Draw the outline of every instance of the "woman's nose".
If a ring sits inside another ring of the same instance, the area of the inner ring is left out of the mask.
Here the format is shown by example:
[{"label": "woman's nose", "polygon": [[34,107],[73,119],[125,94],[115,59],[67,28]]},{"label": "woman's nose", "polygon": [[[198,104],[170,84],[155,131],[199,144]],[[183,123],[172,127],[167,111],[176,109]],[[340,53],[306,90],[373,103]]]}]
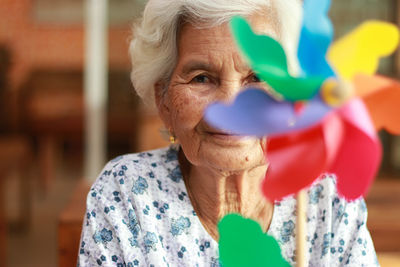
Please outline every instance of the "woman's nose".
[{"label": "woman's nose", "polygon": [[223,82],[221,82],[219,90],[220,94],[220,100],[226,102],[230,102],[234,100],[239,92],[244,89],[244,85],[242,83],[240,79],[234,79],[236,80],[231,80]]}]

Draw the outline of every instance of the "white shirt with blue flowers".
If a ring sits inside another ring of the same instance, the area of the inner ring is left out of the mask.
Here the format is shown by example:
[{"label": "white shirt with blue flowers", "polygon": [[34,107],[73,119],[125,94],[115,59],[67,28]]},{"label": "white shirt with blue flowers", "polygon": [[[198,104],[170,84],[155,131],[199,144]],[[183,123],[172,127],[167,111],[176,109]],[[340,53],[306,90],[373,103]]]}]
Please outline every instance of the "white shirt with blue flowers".
[{"label": "white shirt with blue flowers", "polygon": [[[218,243],[207,233],[193,209],[179,167],[176,148],[171,147],[140,153],[121,156],[109,162],[93,185],[87,197],[87,211],[84,221],[79,251],[78,266],[141,266],[146,267],[171,266],[197,266],[201,267],[220,266],[218,258]],[[333,176],[325,175],[309,189],[309,199],[307,215],[307,243],[309,266],[379,266],[371,239],[366,226],[367,211],[363,198],[350,203],[337,197],[335,182]],[[285,258],[293,265],[295,264],[295,238],[296,200],[292,197],[288,197],[275,204],[274,212],[268,233],[278,240]]]}]

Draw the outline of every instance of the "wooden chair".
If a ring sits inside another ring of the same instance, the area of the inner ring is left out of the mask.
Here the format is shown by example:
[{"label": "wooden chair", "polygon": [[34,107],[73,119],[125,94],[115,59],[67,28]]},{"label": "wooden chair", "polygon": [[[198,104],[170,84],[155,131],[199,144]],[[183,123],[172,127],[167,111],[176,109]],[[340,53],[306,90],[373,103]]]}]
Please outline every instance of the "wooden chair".
[{"label": "wooden chair", "polygon": [[90,189],[90,185],[86,182],[83,179],[78,185],[73,193],[71,198],[66,207],[64,208],[59,217],[58,228],[58,244],[59,262],[59,266],[62,267],[76,266],[78,254],[80,237],[82,226],[84,216],[86,207],[86,197]]},{"label": "wooden chair", "polygon": [[6,248],[7,250],[6,244],[7,232],[5,210],[4,204],[5,206],[4,197],[4,177],[2,173],[0,173],[0,191],[1,189],[0,196],[0,259],[4,259],[0,262],[0,266],[5,266],[6,256]]},{"label": "wooden chair", "polygon": [[368,219],[367,224],[375,246],[376,251],[381,252],[395,252],[400,253],[400,178],[380,177],[374,181],[374,183],[366,199],[368,210]]},{"label": "wooden chair", "polygon": [[0,214],[0,266],[5,266],[5,260],[7,225],[5,211],[5,201],[4,197],[6,189],[4,185],[4,182],[10,172],[17,171],[19,175],[19,185],[20,189],[19,196],[19,215],[17,225],[18,229],[27,229],[31,217],[30,194],[29,181],[30,183],[30,165],[32,157],[31,145],[27,139],[21,136],[4,136],[0,138]]},{"label": "wooden chair", "polygon": [[400,252],[394,253],[382,252],[384,253],[378,253],[378,260],[381,266],[382,267],[399,267],[400,265]]},{"label": "wooden chair", "polygon": [[[23,109],[21,109],[23,130],[37,141],[41,184],[45,192],[51,185],[55,175],[55,158],[60,152],[62,143],[66,142],[81,145],[83,136],[84,127],[83,74],[81,70],[68,70],[34,69],[20,88]],[[108,123],[108,139],[109,143],[121,141],[131,142],[131,148],[135,147],[133,143],[136,130],[136,104],[137,98],[131,86],[128,72],[123,70],[111,70],[109,74]]]},{"label": "wooden chair", "polygon": [[[80,235],[86,206],[86,197],[90,187],[85,181],[81,181],[78,185],[72,195],[70,200],[59,216],[58,235],[59,265],[61,267],[74,266],[77,260],[79,248]],[[142,109],[141,118],[138,123],[138,131],[136,138],[137,147],[141,150],[149,150],[168,145],[168,142],[162,139],[159,133],[159,130],[162,125],[162,123],[158,116],[152,112],[147,112]]]}]

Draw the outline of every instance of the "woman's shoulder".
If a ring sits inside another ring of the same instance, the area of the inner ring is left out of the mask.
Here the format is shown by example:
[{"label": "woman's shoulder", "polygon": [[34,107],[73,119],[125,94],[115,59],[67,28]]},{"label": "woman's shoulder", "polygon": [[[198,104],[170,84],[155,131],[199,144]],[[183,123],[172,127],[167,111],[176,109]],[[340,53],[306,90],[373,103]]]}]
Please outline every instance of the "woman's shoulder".
[{"label": "woman's shoulder", "polygon": [[121,210],[126,209],[122,214],[127,214],[132,211],[139,213],[143,212],[147,215],[151,207],[161,203],[169,205],[173,202],[183,202],[181,198],[186,197],[185,187],[180,170],[177,155],[178,150],[174,147],[169,147],[144,152],[128,154],[117,157],[107,163],[96,180],[93,184],[88,195],[87,203],[88,207],[100,205],[105,207],[108,211],[121,205]]},{"label": "woman's shoulder", "polygon": [[121,155],[109,161],[102,170],[93,185],[95,187],[102,186],[106,183],[111,183],[116,181],[117,183],[122,184],[133,179],[141,177],[143,179],[150,178],[148,179],[153,179],[157,176],[161,176],[168,175],[171,171],[179,166],[177,158],[177,148],[171,146],[169,147],[163,148],[141,152]]},{"label": "woman's shoulder", "polygon": [[109,161],[106,165],[104,169],[114,169],[119,166],[123,166],[123,165],[132,167],[136,169],[145,168],[149,168],[157,169],[161,167],[166,167],[166,163],[177,162],[178,147],[171,146],[137,153],[132,153],[119,156]]},{"label": "woman's shoulder", "polygon": [[178,151],[178,147],[170,146],[170,147],[137,153],[128,154],[117,157],[107,163],[92,186],[89,195],[94,195],[98,198],[102,198],[106,202],[120,201],[130,203],[138,208],[143,205],[147,205],[158,199],[166,199],[174,196],[181,197],[181,195],[186,195],[185,188],[177,157]]},{"label": "woman's shoulder", "polygon": [[[87,211],[85,219],[82,240],[82,262],[87,257],[95,257],[98,261],[105,257],[113,257],[112,261],[122,259],[131,261],[135,260],[141,266],[150,266],[154,263],[175,263],[190,259],[196,260],[196,255],[204,252],[201,248],[206,239],[211,256],[215,257],[213,246],[198,220],[186,192],[184,183],[178,167],[177,149],[172,147],[121,156],[109,161],[92,187],[87,199]],[[88,255],[91,248],[96,248],[95,255]]]}]

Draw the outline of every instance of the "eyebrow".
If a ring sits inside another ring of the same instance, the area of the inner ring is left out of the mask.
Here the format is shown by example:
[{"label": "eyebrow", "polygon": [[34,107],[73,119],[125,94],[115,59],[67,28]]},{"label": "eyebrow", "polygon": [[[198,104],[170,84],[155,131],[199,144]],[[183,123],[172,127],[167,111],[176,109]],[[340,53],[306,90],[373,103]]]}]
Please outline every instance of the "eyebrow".
[{"label": "eyebrow", "polygon": [[185,64],[182,68],[182,73],[187,74],[191,73],[192,71],[199,70],[213,71],[215,69],[212,65],[205,62],[197,61],[189,61],[189,62]]},{"label": "eyebrow", "polygon": [[[182,73],[184,74],[188,74],[194,71],[199,70],[203,70],[212,72],[216,71],[216,66],[213,65],[203,61],[193,60],[188,62],[182,67]],[[252,71],[252,69],[246,64],[240,66],[241,69]]]}]

